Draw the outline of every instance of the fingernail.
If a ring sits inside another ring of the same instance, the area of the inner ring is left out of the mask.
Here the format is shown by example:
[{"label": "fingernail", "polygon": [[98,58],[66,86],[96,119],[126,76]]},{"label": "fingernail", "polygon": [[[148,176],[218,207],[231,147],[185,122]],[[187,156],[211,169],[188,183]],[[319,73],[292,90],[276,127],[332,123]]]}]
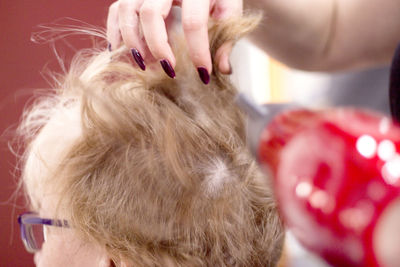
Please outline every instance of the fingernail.
[{"label": "fingernail", "polygon": [[204,67],[200,67],[198,68],[197,68],[200,78],[201,79],[203,83],[207,85],[209,83],[210,79],[209,73],[208,73],[207,69],[203,68]]},{"label": "fingernail", "polygon": [[175,72],[171,65],[170,64],[168,60],[164,59],[165,60],[161,60],[160,63],[163,69],[168,76],[172,78],[175,78]]},{"label": "fingernail", "polygon": [[111,53],[112,49],[111,43],[109,43],[109,41],[107,47],[108,51],[110,51]]},{"label": "fingernail", "polygon": [[133,48],[132,50],[131,48],[131,52],[134,59],[138,66],[144,71],[146,68],[145,63],[144,65],[144,61],[140,53],[137,49]]}]

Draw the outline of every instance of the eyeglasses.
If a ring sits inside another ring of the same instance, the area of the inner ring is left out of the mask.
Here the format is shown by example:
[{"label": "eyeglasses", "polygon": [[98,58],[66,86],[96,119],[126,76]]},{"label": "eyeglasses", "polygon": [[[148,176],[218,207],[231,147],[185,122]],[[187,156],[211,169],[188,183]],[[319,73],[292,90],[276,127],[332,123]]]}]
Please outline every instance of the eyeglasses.
[{"label": "eyeglasses", "polygon": [[49,219],[45,218],[41,218],[35,213],[31,212],[27,212],[18,216],[18,222],[20,226],[21,238],[24,244],[27,251],[31,253],[34,253],[40,250],[42,246],[46,239],[46,233],[45,226],[50,226],[70,228],[68,221],[64,220]]}]

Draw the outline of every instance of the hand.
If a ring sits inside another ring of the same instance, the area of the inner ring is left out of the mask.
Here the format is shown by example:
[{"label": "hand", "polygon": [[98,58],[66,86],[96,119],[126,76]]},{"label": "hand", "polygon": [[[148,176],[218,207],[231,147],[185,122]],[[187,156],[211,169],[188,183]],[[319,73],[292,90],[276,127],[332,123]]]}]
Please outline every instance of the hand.
[{"label": "hand", "polygon": [[[145,71],[145,61],[150,62],[156,60],[160,61],[163,68],[172,79],[175,75],[174,70],[176,63],[175,57],[169,44],[167,31],[168,25],[168,19],[172,6],[180,6],[182,10],[182,25],[190,56],[204,83],[208,83],[209,75],[212,70],[212,65],[209,47],[208,30],[208,21],[209,17],[220,20],[233,16],[240,16],[242,13],[243,0],[120,0],[115,2],[110,6],[107,21],[107,38],[110,44],[110,49],[120,46],[122,39],[127,47],[131,49],[133,57],[141,69]],[[221,46],[217,52],[215,60],[219,62],[218,68],[221,72],[226,74],[230,73],[229,55],[233,46],[228,43]]]}]

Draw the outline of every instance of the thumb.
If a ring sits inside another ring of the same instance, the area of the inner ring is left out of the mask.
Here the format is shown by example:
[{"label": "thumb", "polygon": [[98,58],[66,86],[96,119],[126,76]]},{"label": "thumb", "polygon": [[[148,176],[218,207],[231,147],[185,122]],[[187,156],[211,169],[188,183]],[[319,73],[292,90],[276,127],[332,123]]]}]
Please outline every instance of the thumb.
[{"label": "thumb", "polygon": [[215,55],[215,59],[217,66],[219,70],[222,74],[231,74],[232,72],[231,65],[229,59],[231,52],[232,52],[233,44],[232,42],[226,42],[218,48]]}]

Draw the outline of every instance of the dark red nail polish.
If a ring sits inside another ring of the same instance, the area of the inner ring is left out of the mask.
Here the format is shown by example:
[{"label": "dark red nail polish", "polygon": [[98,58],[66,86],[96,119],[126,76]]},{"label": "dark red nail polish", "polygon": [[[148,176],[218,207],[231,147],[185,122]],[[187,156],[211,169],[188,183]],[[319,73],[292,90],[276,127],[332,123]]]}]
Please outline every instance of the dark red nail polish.
[{"label": "dark red nail polish", "polygon": [[146,68],[145,63],[144,65],[144,61],[140,53],[137,49],[133,48],[132,47],[131,52],[133,57],[138,66],[144,71]]},{"label": "dark red nail polish", "polygon": [[170,64],[168,60],[164,59],[165,60],[161,60],[160,63],[163,69],[168,76],[172,78],[175,78],[175,72],[171,65]]},{"label": "dark red nail polish", "polygon": [[107,47],[108,51],[110,51],[111,53],[112,49],[111,43],[108,43]]},{"label": "dark red nail polish", "polygon": [[208,84],[210,80],[210,77],[208,72],[206,68],[200,67],[198,68],[197,68],[200,78],[204,84]]}]

